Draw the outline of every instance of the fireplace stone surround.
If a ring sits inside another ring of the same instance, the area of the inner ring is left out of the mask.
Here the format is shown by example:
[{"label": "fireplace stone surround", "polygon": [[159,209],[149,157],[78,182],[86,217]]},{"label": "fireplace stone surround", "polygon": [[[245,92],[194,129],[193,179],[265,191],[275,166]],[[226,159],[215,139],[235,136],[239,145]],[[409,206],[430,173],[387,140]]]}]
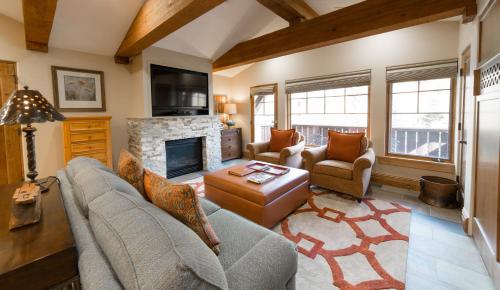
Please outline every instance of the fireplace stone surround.
[{"label": "fireplace stone surround", "polygon": [[160,175],[166,177],[167,166],[165,141],[176,140],[189,138],[202,137],[203,143],[203,170],[213,170],[217,168],[221,165],[221,140],[220,133],[222,128],[222,124],[217,116],[176,116],[174,117],[134,118],[127,118],[129,143],[129,151],[138,158],[142,160],[144,167],[147,168]]}]

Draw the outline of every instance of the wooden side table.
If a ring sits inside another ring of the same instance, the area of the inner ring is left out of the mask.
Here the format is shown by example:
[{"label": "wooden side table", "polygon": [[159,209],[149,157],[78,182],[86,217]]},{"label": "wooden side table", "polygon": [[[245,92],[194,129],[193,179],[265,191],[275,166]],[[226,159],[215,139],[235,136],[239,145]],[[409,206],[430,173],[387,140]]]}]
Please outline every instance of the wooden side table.
[{"label": "wooden side table", "polygon": [[242,156],[242,137],[241,128],[232,128],[230,129],[223,129],[221,132],[221,147],[222,161],[226,161],[234,159],[241,158]]},{"label": "wooden side table", "polygon": [[67,289],[80,289],[78,274],[78,258],[76,246],[65,210],[58,182],[54,181],[48,191],[42,194],[42,213],[40,222],[9,231],[9,224],[11,205],[11,198],[19,184],[11,185],[0,185],[0,289]]}]

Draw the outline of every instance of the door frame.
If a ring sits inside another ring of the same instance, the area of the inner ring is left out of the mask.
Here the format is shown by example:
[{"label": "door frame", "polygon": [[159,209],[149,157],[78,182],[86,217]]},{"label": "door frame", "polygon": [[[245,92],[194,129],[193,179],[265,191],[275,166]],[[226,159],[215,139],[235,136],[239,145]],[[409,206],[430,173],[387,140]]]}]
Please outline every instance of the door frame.
[{"label": "door frame", "polygon": [[[20,179],[24,181],[24,164],[23,151],[23,147],[22,149],[23,143],[21,129],[21,125],[18,124],[18,131],[19,145],[19,149],[18,153],[19,153],[20,170],[19,175],[20,173]],[[18,78],[18,71],[17,62],[3,59],[0,59],[0,63],[5,64],[9,64],[13,65],[14,69],[14,90],[17,90],[19,85]],[[16,183],[20,180],[9,180],[9,184],[11,182],[16,182]],[[0,104],[2,104],[1,100],[0,98]],[[3,96],[0,96],[1,99],[2,97]]]},{"label": "door frame", "polygon": [[465,197],[464,187],[465,183],[461,185],[461,180],[465,174],[465,168],[462,168],[463,160],[466,158],[463,144],[460,143],[464,141],[467,142],[467,140],[463,140],[463,134],[465,123],[465,112],[467,89],[467,80],[468,76],[465,70],[465,63],[467,63],[465,60],[468,60],[468,69],[471,78],[473,76],[473,72],[471,64],[471,47],[469,44],[464,50],[461,55],[460,80],[460,89],[458,114],[457,135],[457,163],[456,161],[457,169],[457,181],[459,184],[459,190],[463,200]]},{"label": "door frame", "polygon": [[[276,83],[272,83],[268,84],[254,86],[249,89],[255,88],[267,86],[273,86],[274,100],[274,128],[278,128],[278,84]],[[255,116],[254,101],[254,95],[250,94],[250,98],[251,112],[250,119],[251,139],[251,143],[255,142],[255,135],[254,120]]]}]

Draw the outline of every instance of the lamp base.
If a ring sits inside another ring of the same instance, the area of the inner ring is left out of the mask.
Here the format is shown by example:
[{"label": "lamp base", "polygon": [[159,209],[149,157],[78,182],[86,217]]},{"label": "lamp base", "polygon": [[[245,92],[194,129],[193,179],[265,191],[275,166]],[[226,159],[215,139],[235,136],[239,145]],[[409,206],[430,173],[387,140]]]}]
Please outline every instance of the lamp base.
[{"label": "lamp base", "polygon": [[226,126],[227,124],[228,128],[232,128],[230,127],[235,126],[235,121],[230,119],[226,121]]}]

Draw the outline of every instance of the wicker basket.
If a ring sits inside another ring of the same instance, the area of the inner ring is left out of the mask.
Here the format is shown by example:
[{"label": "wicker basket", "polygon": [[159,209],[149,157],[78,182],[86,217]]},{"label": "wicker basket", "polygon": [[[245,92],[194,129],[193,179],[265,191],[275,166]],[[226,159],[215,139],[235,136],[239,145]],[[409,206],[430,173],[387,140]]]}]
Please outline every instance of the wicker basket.
[{"label": "wicker basket", "polygon": [[427,204],[434,206],[445,208],[456,208],[460,205],[457,200],[458,183],[452,180],[440,177],[434,176],[422,176],[420,180],[420,192],[419,199]]}]

